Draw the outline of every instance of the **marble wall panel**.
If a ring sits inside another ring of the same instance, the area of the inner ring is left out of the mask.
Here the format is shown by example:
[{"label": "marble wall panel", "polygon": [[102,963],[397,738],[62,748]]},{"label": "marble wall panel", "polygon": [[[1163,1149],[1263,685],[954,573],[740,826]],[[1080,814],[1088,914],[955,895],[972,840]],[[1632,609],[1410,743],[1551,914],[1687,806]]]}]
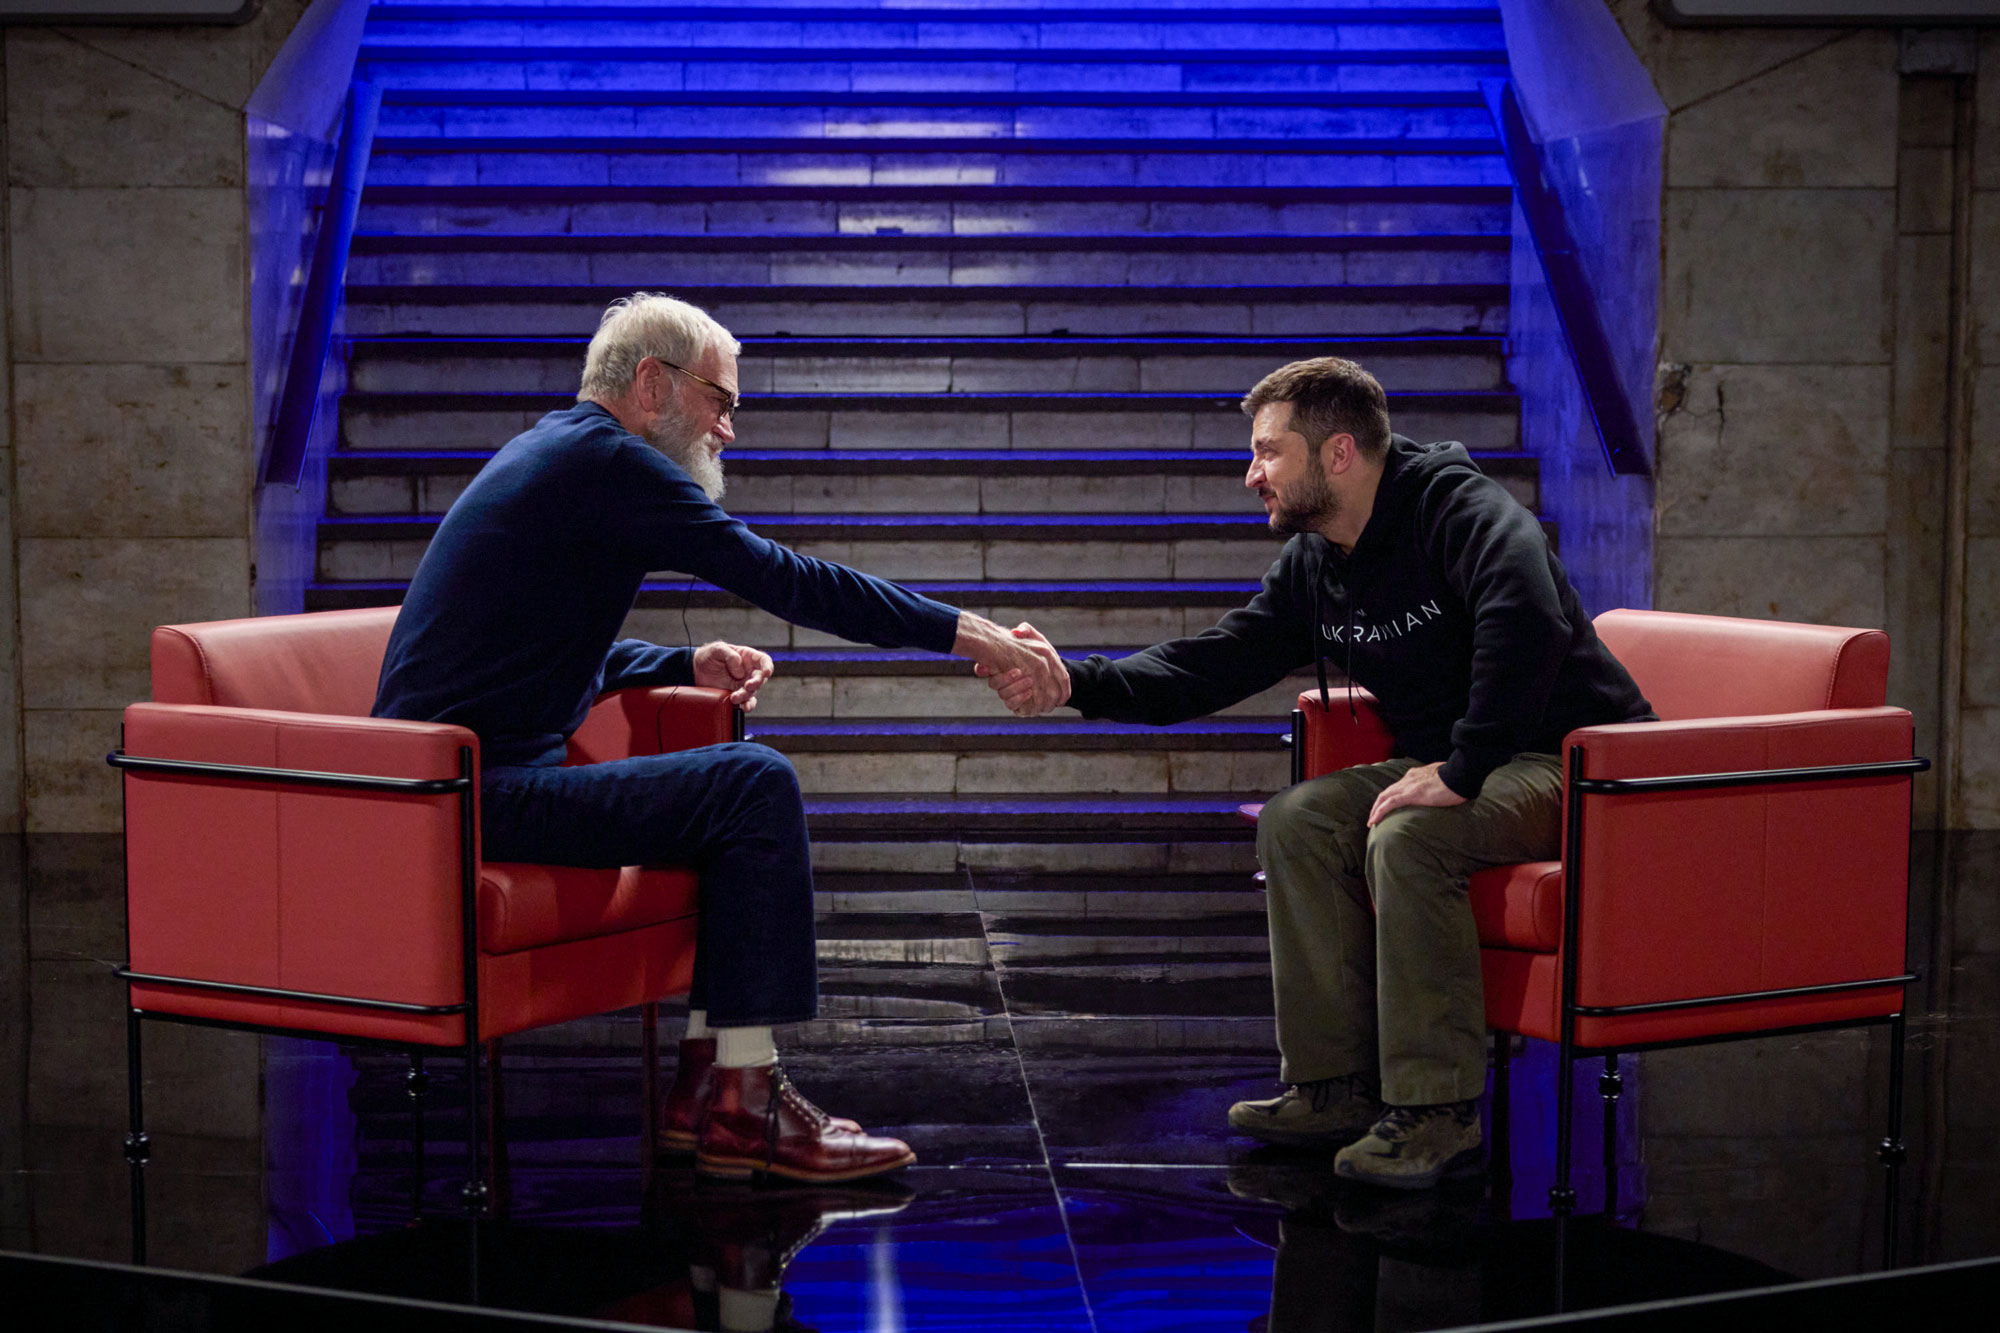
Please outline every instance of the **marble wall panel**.
[{"label": "marble wall panel", "polygon": [[1888,190],[1684,189],[1669,185],[1665,211],[1662,335],[1664,355],[1682,362],[1872,363],[1887,360],[1891,350],[1890,295],[1894,279],[1894,193]]},{"label": "marble wall panel", "polygon": [[1976,191],[1972,203],[1972,290],[1967,294],[1972,304],[1975,347],[1978,360],[1985,365],[2000,364],[2000,189]]},{"label": "marble wall panel", "polygon": [[1655,548],[1655,606],[1661,610],[1879,628],[1886,622],[1884,542],[1881,537],[1661,537]]},{"label": "marble wall panel", "polygon": [[1959,761],[1955,826],[1979,829],[2000,829],[2000,707],[1969,706],[1961,709]]},{"label": "marble wall panel", "polygon": [[118,709],[150,695],[148,645],[151,629],[161,624],[249,615],[248,538],[166,539],[89,539],[27,538],[20,542],[23,707],[30,709]]},{"label": "marble wall panel", "polygon": [[1945,448],[1949,408],[1949,311],[1947,303],[1926,299],[1921,294],[1949,291],[1952,259],[1950,235],[1902,235],[1897,239],[1897,290],[1895,340],[1895,366],[1891,423],[1891,448]]},{"label": "marble wall panel", "polygon": [[1678,407],[1663,418],[1658,447],[1657,531],[1661,535],[1787,535],[1877,533],[1885,526],[1890,372],[1887,366],[1696,366],[1688,372]]},{"label": "marble wall panel", "polygon": [[16,189],[11,192],[12,268],[11,334],[16,362],[241,362],[245,357],[244,205],[241,190],[228,188]]},{"label": "marble wall panel", "polygon": [[1980,189],[2000,189],[2000,31],[1988,29],[1980,35],[1978,72],[1976,77],[1975,186]]},{"label": "marble wall panel", "polygon": [[214,101],[240,108],[248,102],[261,76],[313,0],[262,0],[256,18],[241,27],[96,27],[67,29],[67,34],[78,43]]},{"label": "marble wall panel", "polygon": [[1982,536],[2000,535],[2000,365],[1990,364],[1975,376],[1968,492],[1968,532]]},{"label": "marble wall panel", "polygon": [[1666,26],[1652,9],[1651,0],[1610,0],[1610,7],[1651,76],[1662,100],[1672,111],[1744,82],[1852,34],[1836,29],[1810,28],[1683,28]]},{"label": "marble wall panel", "polygon": [[18,366],[15,376],[21,534],[30,537],[240,536],[245,526],[251,464],[244,427],[245,383],[241,367],[226,365],[27,365]]},{"label": "marble wall panel", "polygon": [[11,33],[6,45],[8,170],[14,186],[96,186],[122,188],[153,186],[242,187],[246,146],[238,110],[94,49],[56,29],[28,29]]},{"label": "marble wall panel", "polygon": [[123,828],[118,774],[105,763],[105,756],[118,745],[123,707],[103,709],[28,709],[23,712],[23,749],[26,777],[24,798],[27,832],[118,832]]},{"label": "marble wall panel", "polygon": [[1676,186],[1795,187],[1799,186],[1892,187],[1897,183],[1897,77],[1894,34],[1885,30],[1854,33],[1705,99],[1673,115],[1668,136],[1668,176]]},{"label": "marble wall panel", "polygon": [[1962,698],[1966,704],[1981,707],[2000,707],[2000,536],[1973,537],[1967,544]]},{"label": "marble wall panel", "polygon": [[[14,557],[15,544],[14,461],[12,448],[0,447],[0,630],[0,683],[0,834],[18,833],[23,828],[23,806],[18,641],[16,610],[17,578]],[[7,440],[4,394],[0,395],[0,446]]]}]

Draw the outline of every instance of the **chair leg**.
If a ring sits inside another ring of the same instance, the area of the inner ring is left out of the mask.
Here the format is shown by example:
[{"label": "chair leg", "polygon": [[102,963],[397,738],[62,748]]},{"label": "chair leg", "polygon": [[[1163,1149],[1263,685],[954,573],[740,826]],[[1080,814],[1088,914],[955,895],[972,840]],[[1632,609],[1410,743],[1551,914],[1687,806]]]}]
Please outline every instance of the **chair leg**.
[{"label": "chair leg", "polygon": [[486,1044],[489,1075],[489,1089],[487,1105],[487,1127],[488,1177],[492,1185],[492,1208],[495,1215],[505,1218],[511,1214],[511,1174],[504,1126],[505,1116],[504,1071],[501,1041],[496,1038]]},{"label": "chair leg", "polygon": [[1899,1242],[1900,1170],[1908,1154],[1902,1137],[1905,1030],[1904,1014],[1898,1013],[1891,1020],[1887,1133],[1878,1148],[1878,1157],[1886,1169],[1884,1212],[1883,1269],[1892,1269],[1897,1266]]},{"label": "chair leg", "polygon": [[468,1032],[463,1051],[466,1067],[467,1096],[466,1110],[467,1178],[461,1188],[467,1223],[467,1303],[478,1305],[480,1298],[480,1224],[488,1198],[484,1150],[480,1140],[483,1105],[480,1059],[481,1046],[474,1032],[475,1024],[468,1018]]},{"label": "chair leg", "polygon": [[1489,1147],[1489,1169],[1493,1207],[1496,1217],[1511,1216],[1513,1177],[1511,1155],[1511,1034],[1495,1030],[1493,1037],[1493,1088],[1490,1119],[1492,1131]]},{"label": "chair leg", "polygon": [[145,1193],[145,1167],[150,1155],[150,1138],[144,1128],[142,1054],[142,1013],[127,1006],[127,1024],[128,1134],[124,1142],[124,1155],[129,1165],[132,1263],[143,1266],[147,1261],[147,1235]]},{"label": "chair leg", "polygon": [[1556,1071],[1557,1138],[1554,1182],[1549,1193],[1549,1205],[1555,1225],[1554,1310],[1559,1314],[1567,1309],[1567,1255],[1569,1224],[1577,1196],[1571,1184],[1570,1162],[1573,1125],[1573,1045],[1566,1027],[1559,1044]]},{"label": "chair leg", "polygon": [[423,1193],[426,1151],[425,1120],[426,1096],[431,1078],[425,1068],[423,1051],[413,1049],[410,1053],[406,1087],[411,1109],[412,1163],[411,1200],[412,1223],[420,1221],[423,1214]]},{"label": "chair leg", "polygon": [[649,1192],[654,1183],[657,1166],[656,1135],[658,1131],[660,1090],[658,1050],[658,1004],[650,1002],[641,1006],[641,1053],[642,1121],[640,1129],[640,1156],[642,1175],[642,1190]]},{"label": "chair leg", "polygon": [[1599,1090],[1603,1103],[1604,1216],[1614,1220],[1617,1211],[1618,1179],[1617,1105],[1623,1089],[1623,1080],[1619,1071],[1617,1053],[1604,1055],[1604,1068],[1599,1080]]}]

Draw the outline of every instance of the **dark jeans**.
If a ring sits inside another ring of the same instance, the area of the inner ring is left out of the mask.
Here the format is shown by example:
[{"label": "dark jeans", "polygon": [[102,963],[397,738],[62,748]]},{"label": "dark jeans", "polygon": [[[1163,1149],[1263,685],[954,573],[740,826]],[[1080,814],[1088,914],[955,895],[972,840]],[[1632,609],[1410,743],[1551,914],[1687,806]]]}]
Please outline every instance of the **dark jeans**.
[{"label": "dark jeans", "polygon": [[482,834],[485,859],[596,867],[679,865],[693,867],[700,876],[700,919],[690,1007],[707,1009],[711,1025],[723,1026],[770,1025],[808,1020],[817,1014],[817,982],[812,887],[802,798],[794,770],[780,753],[755,743],[730,743],[592,765],[489,769],[482,774]]}]

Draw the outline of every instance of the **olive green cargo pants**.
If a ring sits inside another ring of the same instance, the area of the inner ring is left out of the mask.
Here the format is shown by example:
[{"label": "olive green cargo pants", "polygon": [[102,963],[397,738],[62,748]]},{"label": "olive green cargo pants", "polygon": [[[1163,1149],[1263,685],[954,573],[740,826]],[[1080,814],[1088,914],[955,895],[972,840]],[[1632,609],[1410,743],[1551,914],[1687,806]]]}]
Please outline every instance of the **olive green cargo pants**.
[{"label": "olive green cargo pants", "polygon": [[1474,1099],[1484,1092],[1487,1047],[1479,945],[1467,890],[1469,875],[1482,867],[1559,857],[1562,765],[1555,755],[1521,754],[1488,776],[1478,796],[1455,807],[1399,807],[1371,831],[1366,820],[1377,794],[1418,764],[1407,758],[1350,768],[1295,785],[1268,801],[1258,823],[1258,855],[1266,873],[1268,923],[1283,1081],[1294,1084],[1359,1073],[1380,1074],[1383,1101],[1393,1105],[1426,1105]]}]

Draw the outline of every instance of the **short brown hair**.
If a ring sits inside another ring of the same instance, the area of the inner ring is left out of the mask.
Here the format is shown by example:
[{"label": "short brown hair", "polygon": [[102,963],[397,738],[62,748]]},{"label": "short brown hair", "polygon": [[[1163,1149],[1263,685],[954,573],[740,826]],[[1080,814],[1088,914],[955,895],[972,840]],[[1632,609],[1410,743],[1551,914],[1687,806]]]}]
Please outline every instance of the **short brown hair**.
[{"label": "short brown hair", "polygon": [[1359,365],[1347,359],[1329,356],[1297,361],[1275,370],[1256,384],[1241,401],[1242,412],[1251,416],[1268,404],[1290,402],[1294,408],[1290,424],[1316,452],[1332,434],[1352,434],[1363,456],[1372,462],[1381,460],[1389,444],[1390,425],[1385,392],[1379,382]]}]

